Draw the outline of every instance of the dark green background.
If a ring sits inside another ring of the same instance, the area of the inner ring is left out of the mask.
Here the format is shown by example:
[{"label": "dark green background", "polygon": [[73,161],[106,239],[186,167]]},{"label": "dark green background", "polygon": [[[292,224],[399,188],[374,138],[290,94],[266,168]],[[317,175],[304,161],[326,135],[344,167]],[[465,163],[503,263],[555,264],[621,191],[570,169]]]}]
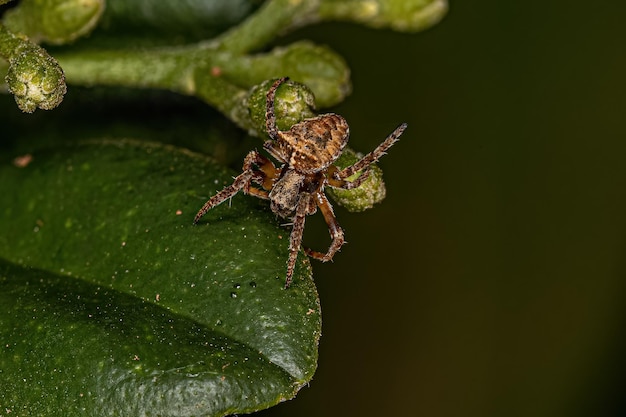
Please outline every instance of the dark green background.
[{"label": "dark green background", "polygon": [[[434,29],[414,35],[371,30],[348,24],[324,24],[296,32],[279,43],[304,38],[329,45],[345,57],[353,71],[354,94],[335,111],[345,116],[351,125],[353,148],[368,152],[402,121],[410,125],[402,139],[381,162],[388,186],[388,199],[371,211],[355,214],[336,208],[348,242],[332,264],[313,263],[321,298],[324,320],[318,373],[296,399],[259,414],[270,416],[601,416],[626,414],[623,386],[626,378],[625,339],[626,241],[626,133],[624,113],[626,106],[626,3],[615,1],[524,2],[490,0],[474,2],[452,2],[449,15]],[[10,125],[8,147],[23,148],[27,126],[44,126],[48,135],[63,136],[67,130],[54,118],[70,110],[78,89],[71,88],[66,101],[58,111],[21,115],[8,97],[2,97],[3,123]],[[136,135],[158,137],[164,125],[178,126],[177,136],[168,141],[184,144],[195,131],[169,109],[146,104],[141,118],[131,106],[117,111],[142,123]],[[95,98],[88,108],[92,118],[77,118],[73,123],[88,123],[95,132],[117,132],[117,122],[103,116],[109,109]],[[308,221],[305,242],[321,250],[330,243],[322,219]],[[203,124],[203,117],[213,113],[196,100],[169,101]],[[242,154],[258,141],[228,151]]]},{"label": "dark green background", "polygon": [[[423,34],[407,35],[327,24],[297,34],[330,45],[345,57],[353,70],[354,93],[338,110],[351,124],[353,147],[367,152],[401,121],[410,124],[401,142],[381,161],[388,187],[388,198],[373,210],[359,215],[336,210],[349,242],[331,265],[313,264],[324,312],[319,371],[309,387],[293,401],[261,414],[269,416],[597,416],[626,414],[625,382],[626,196],[626,7],[624,2],[540,1],[452,1],[449,15],[437,26]],[[315,235],[314,245],[326,245],[324,226],[308,226],[308,237]]]}]

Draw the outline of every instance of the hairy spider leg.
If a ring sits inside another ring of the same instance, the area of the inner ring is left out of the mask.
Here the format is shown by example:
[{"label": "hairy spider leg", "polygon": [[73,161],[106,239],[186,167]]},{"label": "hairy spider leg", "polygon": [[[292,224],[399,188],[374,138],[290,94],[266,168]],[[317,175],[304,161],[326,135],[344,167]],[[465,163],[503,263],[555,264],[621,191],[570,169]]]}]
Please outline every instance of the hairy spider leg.
[{"label": "hairy spider leg", "polygon": [[390,147],[398,141],[400,136],[406,128],[408,124],[404,123],[399,126],[375,149],[353,165],[348,167],[337,173],[336,179],[342,180],[351,176],[357,172],[369,166],[383,156]]},{"label": "hairy spider leg", "polygon": [[279,86],[283,83],[288,80],[288,77],[284,77],[275,81],[268,91],[266,98],[266,113],[265,117],[266,121],[266,131],[272,139],[276,140],[279,135],[279,131],[276,125],[276,118],[274,108],[274,104],[276,91]]},{"label": "hairy spider leg", "polygon": [[250,182],[254,175],[253,171],[245,171],[235,178],[233,183],[229,186],[226,187],[208,200],[198,212],[194,219],[194,224],[198,222],[209,210],[235,195]]},{"label": "hairy spider leg", "polygon": [[[270,140],[271,141],[265,141],[263,145],[263,148],[272,156],[277,160],[283,163],[287,162],[280,151],[275,147],[276,143],[275,142]],[[276,135],[280,135],[281,131],[278,131]]]},{"label": "hairy spider leg", "polygon": [[323,193],[305,193],[300,197],[293,219],[292,230],[290,235],[289,256],[287,264],[287,275],[285,285],[287,289],[291,284],[299,250],[301,248],[305,222],[307,216],[315,213],[319,206],[327,223],[332,240],[332,242],[326,254],[304,248],[305,253],[309,256],[324,262],[332,260],[333,255],[340,249],[344,242],[344,234],[335,217],[331,205]]},{"label": "hairy spider leg", "polygon": [[312,250],[308,248],[305,248],[305,253],[312,258],[325,262],[332,260],[334,255],[343,245],[345,241],[343,229],[340,226],[335,216],[331,205],[325,194],[320,192],[315,194],[316,203],[320,210],[327,224],[332,242],[326,254]]},{"label": "hairy spider leg", "polygon": [[[254,169],[255,175],[251,182],[254,182],[262,187],[263,191],[256,188],[251,188],[249,183],[244,189],[245,193],[254,195],[269,199],[269,192],[273,187],[275,182],[279,177],[281,173],[281,169],[276,167],[271,160],[256,152],[256,158],[252,163],[258,167],[255,171]],[[257,194],[257,192],[263,194]]]},{"label": "hairy spider leg", "polygon": [[305,194],[299,199],[293,219],[292,231],[290,235],[289,252],[289,257],[287,263],[287,272],[286,276],[285,289],[289,287],[292,281],[296,263],[298,252],[301,246],[303,235],[305,220],[306,217],[309,213],[309,207],[311,203],[310,198],[310,194]]},{"label": "hairy spider leg", "polygon": [[[220,204],[233,196],[243,189],[244,193],[253,195],[260,198],[269,199],[269,194],[267,190],[271,189],[273,182],[280,172],[269,159],[260,154],[256,151],[250,151],[244,159],[243,172],[235,178],[232,184],[226,187],[208,200],[198,212],[194,219],[194,224],[198,222],[210,209]],[[263,189],[254,188],[250,186],[252,182],[259,184]]]}]

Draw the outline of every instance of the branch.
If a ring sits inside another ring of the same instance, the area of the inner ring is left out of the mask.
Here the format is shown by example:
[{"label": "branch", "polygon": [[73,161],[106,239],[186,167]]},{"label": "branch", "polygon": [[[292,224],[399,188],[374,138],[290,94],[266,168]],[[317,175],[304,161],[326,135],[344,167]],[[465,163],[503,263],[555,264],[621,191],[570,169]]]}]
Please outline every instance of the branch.
[{"label": "branch", "polygon": [[99,50],[59,53],[55,54],[65,71],[69,82],[81,85],[111,85],[163,89],[198,97],[216,108],[244,129],[257,131],[250,119],[246,101],[249,90],[267,79],[284,75],[311,87],[320,106],[330,106],[343,100],[350,90],[349,70],[343,59],[328,48],[300,41],[284,48],[276,48],[268,53],[243,56],[212,48],[205,43],[183,47],[134,50]]},{"label": "branch", "polygon": [[240,25],[234,27],[216,40],[220,48],[243,54],[261,48],[273,39],[297,28],[313,23],[332,20],[355,22],[375,28],[391,28],[398,31],[415,32],[429,28],[443,18],[448,8],[447,0],[321,0],[313,1],[269,0],[252,16]]}]

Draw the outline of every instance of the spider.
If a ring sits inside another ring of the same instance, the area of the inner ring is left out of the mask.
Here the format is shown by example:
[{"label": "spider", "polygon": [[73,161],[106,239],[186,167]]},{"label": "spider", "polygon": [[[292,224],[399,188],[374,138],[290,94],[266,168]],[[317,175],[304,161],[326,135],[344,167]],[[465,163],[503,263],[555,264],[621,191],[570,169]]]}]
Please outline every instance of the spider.
[{"label": "spider", "polygon": [[[304,120],[294,125],[287,131],[281,131],[277,128],[274,106],[276,90],[289,78],[285,77],[275,81],[266,95],[266,130],[272,140],[264,142],[263,148],[274,158],[282,164],[277,168],[272,161],[255,150],[248,153],[244,160],[242,173],[235,177],[234,182],[209,199],[195,216],[194,225],[212,208],[232,197],[241,190],[246,194],[269,200],[271,210],[279,216],[294,221],[290,235],[285,288],[290,286],[302,240],[306,216],[315,213],[319,208],[329,228],[331,243],[326,254],[305,248],[306,255],[323,262],[330,261],[344,243],[344,233],[335,216],[331,205],[323,190],[327,186],[344,189],[352,189],[361,185],[368,177],[370,165],[375,162],[396,142],[407,126],[406,122],[401,124],[376,148],[351,166],[341,169],[333,164],[341,154],[348,141],[350,128],[342,116],[332,113],[325,114]],[[360,176],[351,182],[348,178],[361,171]]]}]

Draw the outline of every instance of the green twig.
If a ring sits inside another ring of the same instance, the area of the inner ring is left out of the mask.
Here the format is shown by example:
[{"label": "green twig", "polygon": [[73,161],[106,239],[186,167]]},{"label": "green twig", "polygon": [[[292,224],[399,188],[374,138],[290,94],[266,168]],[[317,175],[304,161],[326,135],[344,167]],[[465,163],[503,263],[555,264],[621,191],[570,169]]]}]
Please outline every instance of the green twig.
[{"label": "green twig", "polygon": [[249,89],[267,79],[285,75],[312,88],[319,104],[323,106],[330,106],[343,100],[350,90],[349,71],[343,59],[326,47],[316,46],[306,42],[299,42],[284,48],[277,48],[267,53],[243,56],[222,50],[217,50],[203,44],[180,47],[137,50],[82,51],[78,53],[69,52],[56,54],[71,83],[83,85],[113,85],[133,87],[165,89],[188,95],[195,95],[225,114],[241,127],[250,130],[256,130],[250,121],[245,101]]},{"label": "green twig", "polygon": [[272,40],[294,28],[303,25],[315,15],[319,1],[269,0],[253,15],[243,22],[225,33],[216,40],[220,49],[228,50],[240,54],[256,50],[266,45]]},{"label": "green twig", "polygon": [[355,22],[376,28],[386,27],[401,31],[413,32],[423,30],[438,22],[447,12],[448,5],[447,0],[319,0],[313,1],[269,0],[252,16],[244,22],[227,32],[216,40],[220,48],[239,53],[244,53],[259,49],[277,37],[304,25],[327,20],[338,20]]}]

